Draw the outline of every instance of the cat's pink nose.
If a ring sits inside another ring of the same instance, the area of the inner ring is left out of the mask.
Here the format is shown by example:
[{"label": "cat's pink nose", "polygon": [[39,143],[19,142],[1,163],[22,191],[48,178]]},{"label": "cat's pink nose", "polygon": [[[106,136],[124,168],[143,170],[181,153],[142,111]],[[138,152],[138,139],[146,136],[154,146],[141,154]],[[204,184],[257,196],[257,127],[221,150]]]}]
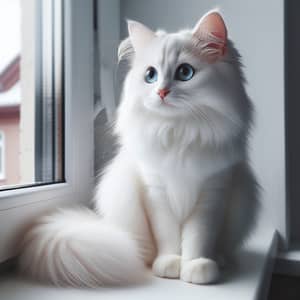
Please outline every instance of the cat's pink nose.
[{"label": "cat's pink nose", "polygon": [[168,89],[159,89],[158,92],[158,94],[162,100],[169,94],[170,90]]}]

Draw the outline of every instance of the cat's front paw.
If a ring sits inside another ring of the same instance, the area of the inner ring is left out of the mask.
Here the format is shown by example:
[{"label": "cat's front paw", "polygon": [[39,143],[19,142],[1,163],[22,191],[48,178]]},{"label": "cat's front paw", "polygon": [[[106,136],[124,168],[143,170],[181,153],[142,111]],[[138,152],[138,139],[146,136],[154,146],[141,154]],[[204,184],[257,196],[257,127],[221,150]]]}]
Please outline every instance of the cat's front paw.
[{"label": "cat's front paw", "polygon": [[156,258],[153,264],[152,269],[154,274],[159,277],[172,278],[179,278],[180,274],[181,257],[178,255],[161,255]]},{"label": "cat's front paw", "polygon": [[190,283],[199,284],[207,284],[212,283],[217,281],[219,277],[219,271],[217,263],[213,260],[206,258],[197,258],[199,259],[195,259],[188,261],[184,262],[182,266],[180,277],[182,280]]}]

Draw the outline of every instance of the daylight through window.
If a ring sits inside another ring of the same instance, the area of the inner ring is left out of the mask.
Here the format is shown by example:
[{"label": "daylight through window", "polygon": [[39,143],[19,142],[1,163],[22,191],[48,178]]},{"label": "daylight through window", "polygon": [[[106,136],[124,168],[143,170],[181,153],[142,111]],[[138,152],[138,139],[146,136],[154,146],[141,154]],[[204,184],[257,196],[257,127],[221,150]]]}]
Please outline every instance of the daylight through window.
[{"label": "daylight through window", "polygon": [[2,135],[0,142],[0,189],[14,188],[28,185],[49,183],[63,181],[64,176],[63,159],[63,151],[64,147],[63,136],[64,87],[63,62],[63,0],[0,0],[0,36],[1,40],[0,55],[0,131]]}]

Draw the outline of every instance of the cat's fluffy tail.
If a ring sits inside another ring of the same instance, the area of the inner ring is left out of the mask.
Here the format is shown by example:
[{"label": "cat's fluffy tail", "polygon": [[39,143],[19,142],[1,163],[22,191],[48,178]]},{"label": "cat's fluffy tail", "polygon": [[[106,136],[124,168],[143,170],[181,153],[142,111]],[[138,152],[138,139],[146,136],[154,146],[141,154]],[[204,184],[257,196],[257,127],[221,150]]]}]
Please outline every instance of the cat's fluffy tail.
[{"label": "cat's fluffy tail", "polygon": [[44,282],[48,282],[57,285],[68,285],[80,287],[95,287],[103,285],[115,285],[132,283],[144,278],[145,272],[145,268],[141,258],[139,257],[138,248],[135,241],[131,239],[128,233],[122,231],[118,228],[106,223],[97,215],[93,212],[87,209],[78,209],[74,210],[60,210],[50,215],[41,217],[36,223],[25,235],[21,247],[21,253],[19,259],[19,266],[21,271],[34,278]]}]

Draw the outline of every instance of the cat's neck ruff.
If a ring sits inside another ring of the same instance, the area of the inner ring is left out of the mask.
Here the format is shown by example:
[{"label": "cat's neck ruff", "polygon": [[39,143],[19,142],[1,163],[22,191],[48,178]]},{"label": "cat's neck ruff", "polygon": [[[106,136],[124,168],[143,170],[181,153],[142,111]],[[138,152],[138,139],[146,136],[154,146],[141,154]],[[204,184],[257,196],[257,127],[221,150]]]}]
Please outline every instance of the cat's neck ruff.
[{"label": "cat's neck ruff", "polygon": [[[240,146],[237,142],[222,145],[218,147],[211,145],[203,145],[201,141],[201,131],[194,124],[184,123],[184,124],[168,122],[147,122],[143,124],[139,124],[138,120],[132,119],[131,124],[124,135],[122,141],[122,148],[132,160],[136,163],[143,173],[151,173],[151,176],[160,176],[163,178],[171,178],[176,176],[182,180],[192,180],[199,184],[211,176],[224,170],[244,159],[244,148]],[[161,179],[162,182],[166,179]]]}]

